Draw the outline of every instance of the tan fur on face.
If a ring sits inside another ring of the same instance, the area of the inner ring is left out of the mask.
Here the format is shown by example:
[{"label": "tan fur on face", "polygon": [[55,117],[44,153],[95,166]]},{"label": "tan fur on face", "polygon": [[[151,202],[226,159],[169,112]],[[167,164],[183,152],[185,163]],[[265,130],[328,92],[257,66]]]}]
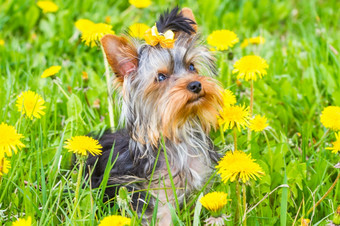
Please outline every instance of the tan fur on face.
[{"label": "tan fur on face", "polygon": [[[217,123],[217,116],[222,102],[221,91],[220,87],[214,79],[196,75],[184,77],[175,81],[175,85],[163,95],[160,101],[160,113],[162,116],[161,122],[163,135],[170,140],[178,141],[180,139],[178,136],[178,130],[186,121],[196,117],[198,118],[202,126],[203,130],[207,133],[209,132],[211,127],[215,127]],[[198,94],[192,93],[187,89],[187,85],[194,81],[199,81],[202,85],[202,91]]]}]

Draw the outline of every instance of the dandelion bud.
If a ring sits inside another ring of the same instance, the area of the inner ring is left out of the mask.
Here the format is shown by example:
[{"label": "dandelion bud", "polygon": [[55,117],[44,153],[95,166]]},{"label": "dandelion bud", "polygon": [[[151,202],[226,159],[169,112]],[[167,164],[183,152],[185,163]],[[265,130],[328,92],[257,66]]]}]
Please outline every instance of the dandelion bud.
[{"label": "dandelion bud", "polygon": [[129,201],[130,203],[131,198],[128,193],[128,191],[126,187],[121,187],[119,190],[117,198],[117,203],[120,208],[126,209],[128,205]]},{"label": "dandelion bud", "polygon": [[86,91],[88,87],[88,73],[84,71],[82,73],[83,87],[83,89]]},{"label": "dandelion bud", "polygon": [[340,225],[340,205],[338,206],[333,218],[333,224],[338,225]]},{"label": "dandelion bud", "polygon": [[228,52],[228,60],[231,60],[229,61],[233,60],[234,56],[233,52]]},{"label": "dandelion bud", "polygon": [[84,80],[88,80],[88,73],[84,71],[82,73],[82,79]]},{"label": "dandelion bud", "polygon": [[111,22],[111,17],[110,16],[106,16],[105,19],[105,23],[110,24]]},{"label": "dandelion bud", "polygon": [[96,99],[93,103],[92,107],[93,105],[93,108],[98,109],[100,108],[100,99]]}]

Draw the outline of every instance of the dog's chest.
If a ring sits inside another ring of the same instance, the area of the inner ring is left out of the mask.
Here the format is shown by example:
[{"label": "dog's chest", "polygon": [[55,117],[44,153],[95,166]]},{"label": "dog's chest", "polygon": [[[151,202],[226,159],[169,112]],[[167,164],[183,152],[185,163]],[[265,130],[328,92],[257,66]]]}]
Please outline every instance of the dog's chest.
[{"label": "dog's chest", "polygon": [[210,175],[211,171],[211,162],[199,157],[191,157],[188,159],[187,180],[188,186],[195,190],[200,188],[204,183],[207,177]]},{"label": "dog's chest", "polygon": [[[198,189],[203,185],[206,179],[211,173],[211,160],[208,153],[208,150],[205,150],[200,147],[200,151],[198,151],[192,147],[186,145],[184,146],[177,146],[169,150],[172,154],[170,157],[171,172],[173,176],[176,187],[186,188],[186,192]],[[164,175],[165,179],[168,175],[168,171],[166,165],[163,165],[163,169],[161,171]]]}]

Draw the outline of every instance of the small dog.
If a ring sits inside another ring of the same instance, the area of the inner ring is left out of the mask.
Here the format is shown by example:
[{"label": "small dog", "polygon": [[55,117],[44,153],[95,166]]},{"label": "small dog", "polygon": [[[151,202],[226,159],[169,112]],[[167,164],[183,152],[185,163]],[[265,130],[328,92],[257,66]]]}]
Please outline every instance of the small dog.
[{"label": "small dog", "polygon": [[[104,134],[100,139],[103,153],[99,156],[89,156],[86,168],[92,168],[86,172],[90,177],[92,187],[98,187],[102,181],[107,162],[112,151],[112,159],[115,163],[109,174],[108,185],[115,185],[106,189],[105,193],[112,199],[120,186],[126,186],[132,193],[132,205],[139,214],[142,210],[143,205],[148,205],[145,215],[147,222],[151,218],[157,197],[158,203],[157,217],[159,225],[169,225],[171,221],[170,211],[167,202],[174,204],[175,200],[166,162],[164,147],[167,155],[178,199],[181,204],[185,195],[201,187],[207,177],[212,171],[212,166],[218,159],[219,155],[215,151],[212,143],[208,135],[210,130],[217,125],[217,116],[222,104],[221,87],[212,77],[216,72],[214,60],[207,48],[200,43],[195,20],[192,11],[186,7],[180,11],[177,6],[171,12],[167,11],[162,15],[150,31],[151,44],[135,40],[131,38],[108,35],[104,36],[101,41],[109,63],[116,76],[115,83],[121,92],[122,100],[122,115],[126,128],[113,133]],[[150,182],[151,201],[144,201],[146,193],[132,191],[147,190]],[[150,177],[155,166],[153,178]]]}]

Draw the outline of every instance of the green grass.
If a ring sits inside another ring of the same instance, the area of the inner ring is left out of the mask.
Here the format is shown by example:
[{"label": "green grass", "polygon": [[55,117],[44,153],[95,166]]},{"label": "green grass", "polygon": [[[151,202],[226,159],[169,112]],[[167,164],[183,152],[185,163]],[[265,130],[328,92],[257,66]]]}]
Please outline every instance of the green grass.
[{"label": "green grass", "polygon": [[[237,33],[241,41],[245,38],[260,35],[266,39],[265,43],[255,48],[249,47],[242,49],[238,43],[233,49],[235,59],[254,52],[267,60],[269,66],[268,75],[254,83],[255,91],[254,113],[268,116],[271,129],[267,132],[270,150],[263,133],[253,133],[250,152],[267,174],[257,181],[251,181],[247,189],[247,203],[250,208],[261,200],[266,194],[282,184],[288,184],[290,188],[281,188],[275,191],[248,214],[247,225],[291,225],[297,219],[296,226],[302,217],[311,219],[312,225],[325,225],[333,216],[334,210],[340,203],[339,182],[313,213],[307,214],[308,210],[325,194],[336,178],[339,171],[333,167],[339,160],[339,155],[325,149],[336,138],[333,131],[323,137],[327,130],[320,123],[320,114],[323,108],[329,105],[340,106],[340,54],[340,27],[339,0],[320,1],[308,0],[295,1],[291,0],[226,1],[189,0],[173,1],[155,0],[150,8],[139,10],[129,6],[129,2],[121,0],[103,1],[57,0],[59,12],[44,15],[32,0],[5,0],[0,3],[0,39],[5,40],[5,45],[0,47],[0,121],[15,126],[19,133],[23,134],[26,147],[10,158],[11,170],[0,179],[0,222],[7,226],[18,217],[31,216],[35,225],[96,225],[105,215],[120,214],[118,206],[111,207],[102,201],[101,190],[81,189],[79,207],[83,218],[75,220],[76,209],[73,200],[77,174],[71,163],[72,154],[63,148],[65,139],[75,135],[83,135],[93,131],[102,131],[108,128],[109,123],[106,88],[104,73],[105,69],[100,49],[86,47],[78,37],[71,38],[76,31],[73,23],[80,18],[88,18],[95,22],[104,22],[106,16],[110,16],[113,28],[118,35],[134,22],[142,22],[152,25],[162,10],[176,5],[192,7],[203,38],[216,29],[230,29]],[[46,102],[46,114],[40,119],[31,120],[21,117],[15,106],[17,95],[26,90],[32,90],[42,95]],[[172,208],[172,215],[179,225],[200,225],[210,214],[196,202],[201,193],[197,192],[186,199],[183,208]],[[216,53],[219,67],[219,79],[225,87],[231,89],[237,96],[238,103],[249,104],[250,85],[242,80],[238,86],[234,75],[228,80],[233,62],[227,62],[224,53]],[[231,200],[227,207],[227,214],[235,215],[236,200],[234,183],[222,184],[216,174],[201,192],[205,194],[212,190],[227,191]],[[70,102],[50,80],[39,78],[44,69],[53,65],[61,65],[62,69],[58,74],[61,84],[71,97]],[[238,137],[239,150],[247,150],[247,136],[245,130]],[[211,133],[216,146],[223,148],[219,131]],[[85,95],[82,70],[89,74],[89,88]],[[233,143],[231,131],[226,131],[225,136],[227,145]],[[100,99],[100,108],[96,109],[92,105],[96,99]],[[120,115],[120,107],[115,105],[115,119]],[[125,215],[135,218],[135,214],[127,208]],[[86,95],[90,104],[86,103]]]}]

